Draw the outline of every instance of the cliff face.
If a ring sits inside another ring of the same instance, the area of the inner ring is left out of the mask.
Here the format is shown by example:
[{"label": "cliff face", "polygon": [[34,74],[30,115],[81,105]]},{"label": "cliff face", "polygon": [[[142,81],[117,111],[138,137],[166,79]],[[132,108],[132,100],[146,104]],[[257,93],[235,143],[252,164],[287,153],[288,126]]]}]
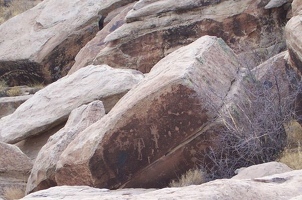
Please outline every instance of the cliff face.
[{"label": "cliff face", "polygon": [[[229,178],[237,167],[273,160],[284,149],[286,134],[283,126],[289,119],[288,109],[293,102],[300,106],[298,93],[292,88],[301,87],[299,80],[302,67],[302,60],[300,32],[301,2],[280,0],[247,0],[243,1],[227,0],[208,1],[204,0],[142,0],[138,1],[104,0],[83,0],[65,1],[45,0],[35,7],[9,20],[0,26],[0,80],[12,86],[41,82],[50,83],[27,100],[11,114],[0,119],[0,141],[17,145],[32,159],[33,166],[28,180],[26,194],[58,185],[84,185],[101,188],[165,187],[171,181],[190,169],[198,167],[208,172],[223,170],[227,172]],[[238,161],[224,166],[231,159]],[[256,183],[250,182],[252,188],[257,189]],[[237,146],[228,150],[230,144]],[[233,182],[224,181],[232,187]],[[20,189],[25,189],[24,183]]]}]

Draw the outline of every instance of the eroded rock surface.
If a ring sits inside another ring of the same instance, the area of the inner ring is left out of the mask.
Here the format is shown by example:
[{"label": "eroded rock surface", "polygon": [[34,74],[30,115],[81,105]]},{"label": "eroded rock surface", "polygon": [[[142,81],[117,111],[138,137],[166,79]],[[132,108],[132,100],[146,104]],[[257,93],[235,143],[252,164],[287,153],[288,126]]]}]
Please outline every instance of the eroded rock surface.
[{"label": "eroded rock surface", "polygon": [[5,81],[10,85],[17,85],[41,82],[47,83],[52,82],[65,75],[73,64],[75,56],[78,52],[87,42],[93,38],[99,29],[98,22],[102,16],[106,16],[110,11],[134,1],[132,0],[103,0],[105,1],[91,0],[87,1],[81,0],[67,1],[45,0],[33,8],[7,21],[0,26],[0,79]]},{"label": "eroded rock surface", "polygon": [[134,70],[120,69],[114,69],[105,65],[101,66],[88,66],[69,76],[64,77],[41,90],[23,104],[12,114],[0,119],[0,141],[11,143],[16,143],[28,137],[40,134],[60,124],[65,123],[71,111],[80,106],[91,102],[95,100],[102,100],[107,113],[112,107],[126,92],[140,81],[144,77],[141,73]]},{"label": "eroded rock surface", "polygon": [[252,0],[240,1],[227,0],[219,1],[194,1],[156,0],[152,1],[146,0],[141,0],[135,4],[132,10],[128,12],[126,19],[126,23],[105,38],[107,44],[106,48],[102,49],[96,57],[93,63],[105,63],[115,67],[125,67],[137,69],[143,72],[148,72],[159,60],[178,48],[188,44],[205,35],[211,35],[221,37],[239,56],[243,60],[252,67],[257,66],[262,60],[266,60],[273,55],[280,52],[281,49],[285,49],[285,43],[283,37],[283,28],[286,22],[286,17],[287,11],[282,8],[270,10],[265,10],[264,7],[269,1]]},{"label": "eroded rock surface", "polygon": [[105,110],[103,105],[101,101],[95,101],[87,105],[84,105],[72,111],[65,126],[59,131],[52,136],[50,138],[40,151],[32,169],[31,174],[28,180],[27,186],[26,193],[28,193],[51,187],[56,185],[54,174],[55,175],[56,164],[61,154],[69,144],[79,133],[92,124],[102,118],[105,114]]},{"label": "eroded rock surface", "polygon": [[1,97],[0,100],[0,118],[1,118],[8,115],[13,113],[18,107],[32,96],[33,95],[26,95],[26,96],[8,97]]},{"label": "eroded rock surface", "polygon": [[301,184],[302,178],[302,171],[300,170],[289,172],[251,180],[243,180],[225,179],[212,181],[201,185],[194,185],[176,188],[166,188],[157,190],[135,189],[112,190],[91,188],[86,186],[66,186],[54,187],[47,190],[36,192],[21,199],[24,200],[48,200],[57,199],[68,200],[79,199],[88,200],[107,199],[114,200],[125,199],[134,200],[143,199],[150,200],[171,199],[180,200],[184,199],[193,200],[197,199],[212,200],[220,199],[229,200],[255,199],[262,200],[272,199],[281,200],[297,200],[301,198],[302,194],[302,188]]},{"label": "eroded rock surface", "polygon": [[25,195],[25,190],[27,179],[30,173],[32,166],[32,162],[18,147],[4,143],[0,142],[0,193],[0,197],[5,197],[11,192],[15,192],[15,194],[21,193],[22,197]]},{"label": "eroded rock surface", "polygon": [[195,42],[172,53],[156,64],[146,78],[124,96],[107,115],[77,136],[62,154],[57,165],[56,178],[58,185],[87,185],[101,188],[106,187],[110,188],[129,187],[161,187],[166,185],[171,178],[175,178],[176,174],[183,173],[197,164],[197,152],[201,152],[211,145],[206,139],[211,133],[206,131],[206,127],[215,114],[207,111],[206,106],[207,102],[202,98],[207,98],[218,108],[223,105],[223,101],[236,77],[238,69],[240,65],[235,54],[222,40],[215,37],[205,36]]}]

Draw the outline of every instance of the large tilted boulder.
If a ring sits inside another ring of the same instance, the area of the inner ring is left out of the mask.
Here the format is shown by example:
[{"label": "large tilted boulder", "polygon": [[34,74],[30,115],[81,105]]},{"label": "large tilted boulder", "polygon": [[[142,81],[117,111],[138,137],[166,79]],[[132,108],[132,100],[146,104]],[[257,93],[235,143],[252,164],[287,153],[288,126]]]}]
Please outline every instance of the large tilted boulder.
[{"label": "large tilted boulder", "polygon": [[61,154],[69,144],[79,133],[92,124],[102,118],[105,114],[105,110],[103,105],[101,101],[95,101],[87,105],[84,105],[72,111],[65,126],[59,131],[52,136],[50,138],[40,151],[36,159],[32,170],[30,176],[28,180],[26,192],[27,193],[51,187],[56,185],[55,177],[54,176],[57,162]]},{"label": "large tilted boulder", "polygon": [[74,58],[78,52],[89,40],[93,38],[99,29],[98,23],[101,17],[107,15],[110,11],[134,1],[132,0],[91,0],[87,1],[83,0],[76,0],[72,1],[64,0],[60,1],[52,0],[44,0],[35,7],[7,21],[0,26],[0,79],[5,81],[11,85],[17,85],[41,82],[48,83],[56,80],[67,73],[74,62]]},{"label": "large tilted boulder", "polygon": [[33,193],[21,199],[22,200],[39,200],[43,198],[43,200],[51,200],[55,199],[70,200],[78,199],[85,200],[107,199],[116,200],[120,199],[135,200],[139,199],[154,200],[167,199],[180,200],[184,199],[191,200],[201,199],[206,200],[215,200],[219,199],[228,200],[235,200],[250,199],[265,200],[269,199],[280,200],[300,200],[302,196],[302,190],[301,186],[302,176],[302,170],[299,170],[260,178],[243,180],[225,179],[212,181],[201,185],[193,185],[184,187],[166,188],[157,190],[137,189],[112,190],[91,188],[86,186],[67,186],[55,187],[45,190]]},{"label": "large tilted boulder", "polygon": [[126,19],[126,23],[106,37],[104,41],[108,44],[102,49],[93,61],[96,64],[104,63],[114,67],[125,67],[137,69],[143,72],[149,72],[152,67],[161,59],[178,48],[186,45],[205,35],[211,35],[220,37],[244,60],[251,66],[255,67],[263,60],[265,60],[279,52],[285,48],[284,34],[283,29],[286,22],[286,11],[283,7],[265,11],[264,7],[269,1],[254,0],[236,1],[231,0],[213,1],[196,1],[192,0],[186,1],[164,0],[141,0],[135,4],[132,10],[128,12]]},{"label": "large tilted boulder", "polygon": [[[218,108],[223,105],[224,98],[227,94],[236,78],[239,65],[236,55],[222,40],[215,37],[205,36],[185,47],[179,49],[169,55],[156,64],[144,80],[126,94],[114,107],[109,113],[96,123],[86,129],[76,137],[62,154],[57,164],[56,179],[58,185],[87,185],[97,187],[117,188],[122,187],[158,187],[165,186],[170,179],[197,165],[198,153],[203,151],[212,144],[206,140],[211,136],[211,132],[207,132],[207,127],[216,114],[207,112],[206,104],[210,102]],[[194,144],[186,145],[193,140]]]},{"label": "large tilted boulder", "polygon": [[0,197],[6,197],[14,194],[17,195],[21,194],[23,196],[15,196],[15,199],[23,197],[25,194],[26,182],[32,168],[32,162],[19,148],[15,146],[0,142]]},{"label": "large tilted boulder", "polygon": [[141,73],[134,70],[124,69],[114,69],[106,65],[98,66],[93,66],[91,65],[84,68],[69,76],[64,77],[41,90],[23,104],[12,114],[0,119],[0,140],[9,143],[15,143],[33,135],[37,135],[60,124],[65,123],[71,111],[80,106],[91,102],[95,100],[102,100],[107,113],[117,101],[130,89],[140,81],[144,77]]}]

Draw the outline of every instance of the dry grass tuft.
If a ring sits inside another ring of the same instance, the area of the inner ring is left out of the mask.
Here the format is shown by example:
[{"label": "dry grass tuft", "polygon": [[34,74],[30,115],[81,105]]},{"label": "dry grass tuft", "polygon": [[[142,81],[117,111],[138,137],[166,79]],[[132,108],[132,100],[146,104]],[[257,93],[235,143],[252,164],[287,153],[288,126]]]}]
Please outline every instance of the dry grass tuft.
[{"label": "dry grass tuft", "polygon": [[5,199],[10,200],[15,200],[23,198],[25,195],[25,191],[23,189],[15,187],[11,187],[13,188],[5,188],[4,195]]},{"label": "dry grass tuft", "polygon": [[172,180],[169,185],[171,187],[182,187],[192,185],[198,185],[206,182],[205,174],[202,170],[198,169],[191,169],[184,174],[177,180]]},{"label": "dry grass tuft", "polygon": [[20,88],[18,87],[12,87],[6,91],[7,96],[12,97],[21,95],[21,93],[22,93]]},{"label": "dry grass tuft", "polygon": [[302,128],[298,122],[294,121],[293,121],[286,127],[287,139],[287,146],[286,148],[280,157],[278,161],[279,161],[287,165],[293,169],[302,169],[302,150],[301,146],[302,142]]}]

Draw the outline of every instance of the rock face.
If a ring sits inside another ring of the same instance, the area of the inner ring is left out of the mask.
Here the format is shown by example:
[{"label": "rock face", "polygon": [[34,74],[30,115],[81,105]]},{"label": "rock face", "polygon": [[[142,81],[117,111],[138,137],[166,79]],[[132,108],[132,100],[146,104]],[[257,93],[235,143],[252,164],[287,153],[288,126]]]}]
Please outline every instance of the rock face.
[{"label": "rock face", "polygon": [[302,170],[298,170],[289,172],[251,180],[241,180],[227,179],[217,180],[200,185],[195,185],[177,188],[166,188],[158,190],[128,189],[110,191],[105,189],[90,188],[86,186],[73,186],[75,187],[68,186],[54,187],[47,190],[37,192],[29,195],[20,200],[48,200],[57,199],[68,200],[79,199],[86,200],[109,199],[113,200],[124,199],[134,200],[139,199],[157,200],[162,199],[172,199],[179,200],[184,199],[193,200],[197,199],[212,200],[220,199],[229,200],[255,199],[260,200],[274,199],[283,200],[299,200],[302,195],[302,188],[301,184],[302,178]]},{"label": "rock face", "polygon": [[205,36],[195,42],[172,53],[156,64],[146,78],[124,96],[107,115],[77,136],[62,154],[57,165],[56,178],[58,185],[84,185],[113,188],[126,187],[158,187],[165,186],[170,179],[175,177],[175,174],[183,173],[189,169],[197,163],[197,152],[203,152],[210,144],[207,139],[211,133],[207,127],[215,114],[207,112],[206,106],[207,102],[202,98],[209,98],[218,109],[223,103],[224,99],[236,77],[239,66],[237,58],[228,46],[222,40],[215,37]]},{"label": "rock face", "polygon": [[105,65],[101,66],[89,66],[80,70],[76,73],[65,77],[37,92],[34,96],[24,103],[11,115],[4,117],[0,120],[0,140],[9,143],[15,143],[24,139],[30,136],[37,135],[58,125],[66,122],[68,116],[72,110],[84,104],[90,103],[95,100],[103,100],[106,111],[108,112],[117,101],[122,96],[131,88],[139,82],[144,76],[140,73],[133,70],[113,69],[108,66]]},{"label": "rock face", "polygon": [[268,162],[270,163],[265,163],[248,167],[239,171],[238,175],[237,175],[231,178],[234,179],[250,179],[259,178],[276,174],[279,174],[291,171],[294,171],[286,165],[282,163],[276,162]]},{"label": "rock face", "polygon": [[288,0],[270,0],[270,1],[265,7],[265,9],[270,9],[279,7],[283,5],[288,2],[290,1]]},{"label": "rock face", "polygon": [[231,0],[215,1],[180,1],[170,0],[166,1],[158,0],[151,1],[147,0],[141,0],[135,4],[132,10],[128,12],[126,19],[126,23],[106,37],[104,41],[108,43],[99,53],[94,60],[94,64],[105,63],[115,67],[125,67],[137,69],[143,72],[148,72],[159,60],[178,48],[188,44],[205,35],[211,35],[220,37],[249,65],[253,67],[257,66],[261,60],[265,60],[285,48],[285,43],[283,37],[283,28],[286,21],[286,10],[279,8],[272,10],[267,10],[263,9],[267,1],[256,0],[236,1]]},{"label": "rock face", "polygon": [[[72,67],[69,72],[69,74],[73,73],[77,70],[88,65],[88,64],[92,64],[92,62],[97,55],[100,51],[102,49],[106,47],[106,43],[104,41],[105,37],[110,33],[114,31],[118,28],[124,24],[124,19],[129,10],[133,7],[133,3],[126,6],[117,9],[118,13],[114,12],[117,15],[112,19],[110,20],[108,24],[105,25],[103,29],[98,32],[96,36],[85,45],[79,52],[75,58],[75,63]],[[104,19],[104,22],[111,16],[109,12],[108,17]]]},{"label": "rock face", "polygon": [[105,110],[103,105],[101,101],[95,101],[87,105],[84,105],[72,111],[64,128],[63,128],[52,136],[50,138],[47,143],[43,147],[39,153],[37,158],[35,162],[28,181],[26,192],[27,193],[51,187],[57,185],[54,176],[55,174],[56,164],[61,154],[72,140],[82,131],[89,126],[101,118],[105,115]]},{"label": "rock face", "polygon": [[17,85],[41,82],[51,82],[56,80],[67,73],[74,62],[74,58],[78,52],[89,40],[93,38],[99,29],[98,24],[100,16],[105,16],[112,10],[133,1],[134,0],[106,0],[102,1],[94,0],[85,1],[83,0],[67,1],[45,0],[35,7],[9,20],[0,26],[0,79],[5,81],[10,85]]},{"label": "rock face", "polygon": [[18,147],[0,142],[0,193],[0,197],[4,197],[8,196],[10,191],[14,191],[16,193],[21,193],[23,198],[25,192],[26,182],[30,172],[32,165],[31,160],[24,154],[22,152]]},{"label": "rock face", "polygon": [[26,95],[26,96],[8,97],[4,97],[0,98],[0,118],[4,117],[5,116],[13,113],[18,107],[32,96],[33,95]]},{"label": "rock face", "polygon": [[295,15],[297,16],[292,17],[288,23],[287,23],[285,31],[286,31],[286,40],[288,49],[290,56],[291,61],[294,66],[297,67],[300,72],[302,72],[302,43],[301,36],[302,30],[301,19],[301,14],[298,14],[301,12],[302,6],[302,2],[298,0],[293,1],[294,16]]}]

